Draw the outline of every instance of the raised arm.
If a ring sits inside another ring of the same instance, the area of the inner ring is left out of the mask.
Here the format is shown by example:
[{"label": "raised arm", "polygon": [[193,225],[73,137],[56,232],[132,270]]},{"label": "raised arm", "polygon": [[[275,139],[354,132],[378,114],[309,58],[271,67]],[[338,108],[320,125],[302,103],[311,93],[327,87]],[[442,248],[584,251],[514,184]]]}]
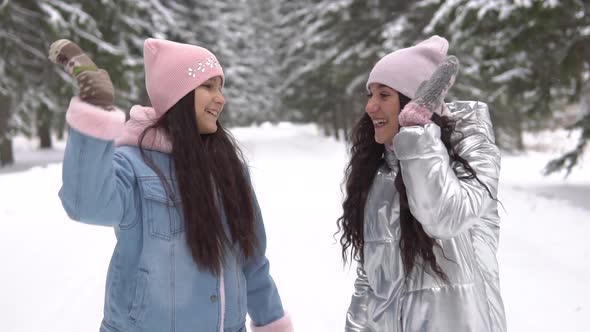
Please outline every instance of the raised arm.
[{"label": "raised arm", "polygon": [[54,63],[61,65],[76,79],[79,89],[79,96],[73,98],[66,114],[66,120],[70,128],[63,163],[63,183],[59,195],[65,210],[72,219],[83,222],[108,226],[131,227],[137,219],[137,188],[133,167],[124,156],[115,152],[114,139],[119,136],[123,129],[125,114],[113,107],[114,93],[113,85],[107,72],[98,68],[86,54],[74,43],[68,40],[63,39],[55,42],[50,46],[49,57]]},{"label": "raised arm", "polygon": [[450,55],[437,68],[430,79],[424,82],[418,89],[415,99],[406,105],[400,114],[399,120],[402,127],[393,142],[393,149],[401,164],[401,170],[406,188],[411,212],[423,226],[425,231],[434,238],[451,238],[471,227],[477,221],[485,208],[495,197],[499,172],[500,156],[498,149],[494,142],[487,106],[478,102],[468,111],[454,113],[453,117],[456,122],[455,130],[460,132],[454,135],[451,143],[458,155],[468,162],[477,177],[459,177],[451,165],[449,153],[441,140],[441,129],[431,121],[432,114],[444,107],[444,97],[454,82],[459,66],[458,60]]}]

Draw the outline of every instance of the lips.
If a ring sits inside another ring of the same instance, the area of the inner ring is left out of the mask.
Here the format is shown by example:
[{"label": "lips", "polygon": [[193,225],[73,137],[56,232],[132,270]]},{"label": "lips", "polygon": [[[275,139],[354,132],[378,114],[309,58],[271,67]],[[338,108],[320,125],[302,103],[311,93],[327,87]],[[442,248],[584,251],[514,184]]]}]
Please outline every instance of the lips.
[{"label": "lips", "polygon": [[376,127],[380,127],[384,126],[387,122],[385,119],[373,119],[373,125]]},{"label": "lips", "polygon": [[219,117],[220,111],[221,110],[213,109],[206,109],[205,112],[211,115],[216,118]]}]

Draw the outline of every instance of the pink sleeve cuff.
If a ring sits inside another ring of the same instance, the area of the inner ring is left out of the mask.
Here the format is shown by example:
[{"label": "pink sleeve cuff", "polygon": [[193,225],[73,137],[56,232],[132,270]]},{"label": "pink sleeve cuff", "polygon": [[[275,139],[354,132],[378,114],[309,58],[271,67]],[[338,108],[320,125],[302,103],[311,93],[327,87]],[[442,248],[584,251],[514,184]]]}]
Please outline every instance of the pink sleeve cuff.
[{"label": "pink sleeve cuff", "polygon": [[399,122],[400,126],[404,127],[409,126],[414,126],[418,125],[423,126],[427,124],[431,123],[432,112],[427,109],[423,106],[411,102],[406,105],[402,111],[399,116]]},{"label": "pink sleeve cuff", "polygon": [[125,113],[118,109],[111,111],[107,111],[102,108],[83,101],[78,97],[73,97],[66,114],[66,121],[69,126],[84,134],[103,140],[113,140],[121,135],[124,126],[125,118]]},{"label": "pink sleeve cuff", "polygon": [[251,330],[254,332],[293,332],[294,330],[292,322],[289,314],[285,313],[283,317],[269,324],[262,326],[255,326],[253,322],[251,322]]}]

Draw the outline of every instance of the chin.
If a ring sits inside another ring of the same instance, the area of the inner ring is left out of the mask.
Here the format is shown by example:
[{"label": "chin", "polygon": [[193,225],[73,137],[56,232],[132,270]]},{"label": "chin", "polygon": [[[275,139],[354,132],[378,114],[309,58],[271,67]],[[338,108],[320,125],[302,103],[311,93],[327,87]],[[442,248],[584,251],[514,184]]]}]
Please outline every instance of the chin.
[{"label": "chin", "polygon": [[380,144],[384,144],[386,140],[381,136],[375,135],[374,138],[376,143]]},{"label": "chin", "polygon": [[208,128],[207,128],[199,130],[199,134],[203,135],[212,134],[216,132],[217,132],[217,126],[214,127]]},{"label": "chin", "polygon": [[379,144],[384,144],[389,143],[390,145],[392,141],[395,136],[395,134],[392,135],[387,137],[379,136],[375,135],[375,142]]}]

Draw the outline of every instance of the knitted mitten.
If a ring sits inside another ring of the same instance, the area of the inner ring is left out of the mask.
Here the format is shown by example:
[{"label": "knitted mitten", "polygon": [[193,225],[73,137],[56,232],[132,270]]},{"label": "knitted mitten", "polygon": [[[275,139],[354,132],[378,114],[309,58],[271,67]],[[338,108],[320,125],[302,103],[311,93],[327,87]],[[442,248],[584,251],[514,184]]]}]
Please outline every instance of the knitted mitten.
[{"label": "knitted mitten", "polygon": [[446,94],[453,84],[459,68],[459,60],[454,56],[448,56],[440,63],[434,73],[428,80],[423,82],[418,88],[415,98],[404,107],[399,116],[399,124],[402,126],[425,125],[431,122],[431,118],[433,113],[441,110]]},{"label": "knitted mitten", "polygon": [[78,45],[71,41],[66,39],[56,40],[50,47],[49,54],[49,59],[56,64],[63,65],[68,72],[74,76],[77,81],[79,89],[79,95],[82,100],[109,110],[113,109],[114,93],[114,88],[108,73],[104,69],[99,69],[84,51]]}]

